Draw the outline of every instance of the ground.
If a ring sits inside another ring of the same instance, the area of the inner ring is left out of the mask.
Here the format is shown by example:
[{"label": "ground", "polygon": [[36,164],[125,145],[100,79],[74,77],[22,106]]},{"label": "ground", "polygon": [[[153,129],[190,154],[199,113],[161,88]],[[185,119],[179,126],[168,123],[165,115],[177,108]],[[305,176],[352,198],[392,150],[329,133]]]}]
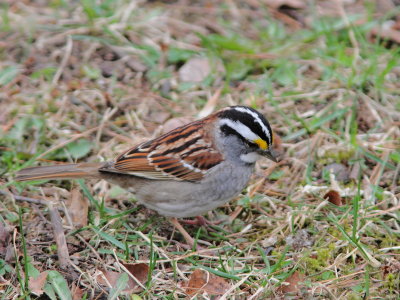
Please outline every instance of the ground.
[{"label": "ground", "polygon": [[[400,226],[399,222],[400,118],[400,26],[398,1],[276,1],[184,1],[101,1],[25,0],[2,2],[0,10],[0,293],[3,299],[177,299],[181,298],[218,299],[398,299],[400,287]],[[135,195],[104,182],[80,181],[15,182],[15,173],[24,167],[59,162],[110,160],[131,146],[223,107],[235,104],[247,105],[257,109],[268,118],[276,135],[274,148],[280,155],[280,163],[261,160],[249,185],[236,200],[206,215],[208,221],[222,221],[217,225],[185,227],[201,247],[191,250],[167,220],[137,204]]]}]

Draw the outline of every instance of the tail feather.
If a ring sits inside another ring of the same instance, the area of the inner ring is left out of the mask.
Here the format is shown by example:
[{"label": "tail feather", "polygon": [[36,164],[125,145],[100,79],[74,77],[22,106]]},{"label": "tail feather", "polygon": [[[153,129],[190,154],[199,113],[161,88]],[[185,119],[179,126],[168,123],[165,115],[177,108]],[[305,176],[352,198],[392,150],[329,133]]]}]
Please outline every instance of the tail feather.
[{"label": "tail feather", "polygon": [[45,166],[33,167],[26,168],[19,171],[16,175],[15,181],[29,181],[33,180],[54,179],[61,179],[84,178],[99,178],[100,174],[98,170],[105,164],[103,163],[80,163],[76,164],[65,164]]}]

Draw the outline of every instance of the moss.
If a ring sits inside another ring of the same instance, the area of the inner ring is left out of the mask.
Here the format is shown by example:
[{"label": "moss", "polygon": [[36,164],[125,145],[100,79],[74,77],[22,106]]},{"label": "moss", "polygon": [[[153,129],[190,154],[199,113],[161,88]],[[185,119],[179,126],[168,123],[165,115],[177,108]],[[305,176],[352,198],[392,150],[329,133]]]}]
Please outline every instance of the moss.
[{"label": "moss", "polygon": [[328,234],[329,234],[338,239],[342,239],[343,237],[343,236],[340,230],[339,230],[335,227],[329,227],[327,230]]},{"label": "moss", "polygon": [[394,239],[391,237],[390,236],[382,238],[380,246],[380,248],[394,247],[393,246],[397,245],[398,242]]},{"label": "moss", "polygon": [[342,149],[338,150],[338,149],[327,150],[323,157],[319,159],[318,163],[323,163],[325,164],[330,163],[333,161],[339,163],[343,161],[348,161],[354,157],[355,152],[354,148],[350,148],[346,149]]},{"label": "moss", "polygon": [[390,293],[397,292],[400,288],[400,274],[388,273],[385,278],[385,280],[383,284],[384,287],[387,288]]},{"label": "moss", "polygon": [[307,269],[310,275],[311,274],[316,273],[322,270],[327,266],[328,266],[329,262],[331,259],[335,254],[335,245],[336,244],[332,243],[327,246],[328,247],[318,249],[317,252],[316,257],[309,257],[305,258],[305,261],[307,265]]},{"label": "moss", "polygon": [[346,295],[346,299],[351,300],[361,300],[362,298],[354,292],[352,292]]},{"label": "moss", "polygon": [[349,160],[353,159],[354,155],[354,151],[353,150],[349,151],[342,150],[337,152],[333,151],[327,151],[324,155],[324,156],[319,158],[317,161],[317,165],[327,165],[333,163],[340,163],[349,161]]}]

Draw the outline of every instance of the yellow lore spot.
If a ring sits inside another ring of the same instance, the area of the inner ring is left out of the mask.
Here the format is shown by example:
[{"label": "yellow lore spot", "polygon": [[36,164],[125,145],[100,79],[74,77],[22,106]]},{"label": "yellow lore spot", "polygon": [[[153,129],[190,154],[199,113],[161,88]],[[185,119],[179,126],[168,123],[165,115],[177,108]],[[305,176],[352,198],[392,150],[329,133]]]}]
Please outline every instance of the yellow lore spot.
[{"label": "yellow lore spot", "polygon": [[255,142],[253,143],[255,143],[261,148],[259,149],[266,150],[268,149],[268,145],[266,141],[262,139],[257,139],[253,141]]}]

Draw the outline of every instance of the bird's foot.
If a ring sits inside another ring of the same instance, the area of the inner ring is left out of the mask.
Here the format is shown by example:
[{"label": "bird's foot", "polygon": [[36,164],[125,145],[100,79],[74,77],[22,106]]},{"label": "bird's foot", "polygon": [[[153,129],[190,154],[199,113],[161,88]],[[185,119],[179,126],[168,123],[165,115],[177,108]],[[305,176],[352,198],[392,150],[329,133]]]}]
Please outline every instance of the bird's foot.
[{"label": "bird's foot", "polygon": [[217,221],[210,221],[205,218],[202,216],[198,216],[191,220],[186,219],[182,219],[181,222],[182,223],[188,225],[192,225],[203,226],[207,227],[209,225],[218,225],[222,222],[221,220]]},{"label": "bird's foot", "polygon": [[[178,218],[171,218],[169,219],[171,223],[182,235],[190,249],[197,250],[203,250],[208,248],[209,247],[213,245],[209,243],[208,242],[199,240],[195,241],[191,236],[184,228],[177,219]],[[201,244],[202,244],[207,247],[207,248],[203,248],[205,247],[198,245]]]}]

